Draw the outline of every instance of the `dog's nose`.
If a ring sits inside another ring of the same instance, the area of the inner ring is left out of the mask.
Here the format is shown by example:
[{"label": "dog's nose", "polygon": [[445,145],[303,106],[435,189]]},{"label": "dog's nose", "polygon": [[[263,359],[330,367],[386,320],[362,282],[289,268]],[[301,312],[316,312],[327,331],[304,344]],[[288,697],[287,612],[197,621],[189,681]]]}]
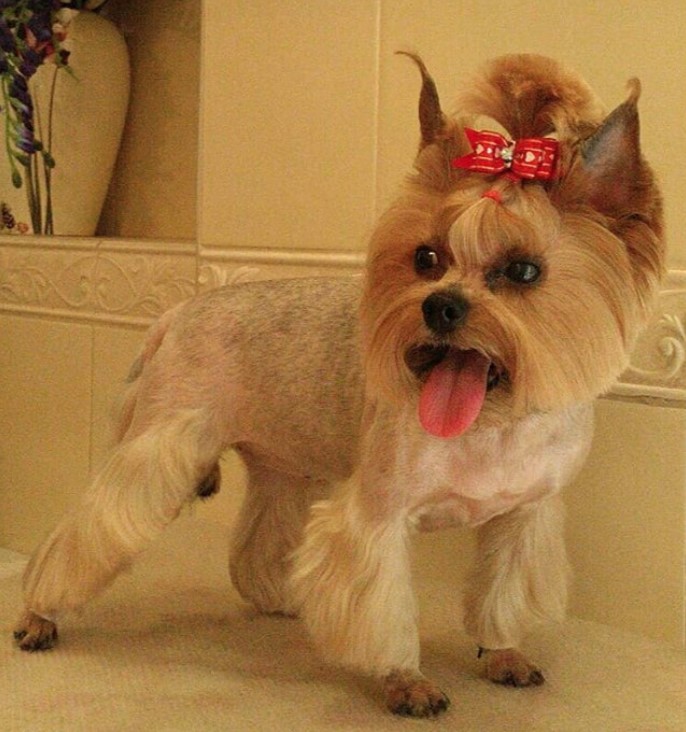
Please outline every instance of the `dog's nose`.
[{"label": "dog's nose", "polygon": [[422,311],[426,325],[437,335],[446,335],[452,332],[465,320],[469,307],[469,302],[456,290],[444,290],[435,292],[428,296],[422,304]]}]

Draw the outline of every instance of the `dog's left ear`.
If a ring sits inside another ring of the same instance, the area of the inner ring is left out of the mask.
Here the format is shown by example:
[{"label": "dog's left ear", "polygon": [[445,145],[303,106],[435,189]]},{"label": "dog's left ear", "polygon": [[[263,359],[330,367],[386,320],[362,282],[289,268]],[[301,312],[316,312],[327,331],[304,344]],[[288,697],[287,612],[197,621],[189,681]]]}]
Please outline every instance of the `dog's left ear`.
[{"label": "dog's left ear", "polygon": [[436,141],[446,124],[446,119],[440,107],[440,102],[435,82],[428,72],[423,61],[417,54],[405,51],[397,51],[398,54],[407,56],[413,60],[419,69],[422,77],[422,87],[419,102],[419,118],[421,134],[421,147],[424,147]]},{"label": "dog's left ear", "polygon": [[592,136],[581,145],[581,163],[584,174],[586,199],[595,209],[607,215],[620,216],[630,213],[640,199],[646,180],[646,166],[642,158],[640,148],[640,125],[637,105],[641,90],[639,79],[632,79],[629,83],[630,93],[628,99],[610,114]]}]

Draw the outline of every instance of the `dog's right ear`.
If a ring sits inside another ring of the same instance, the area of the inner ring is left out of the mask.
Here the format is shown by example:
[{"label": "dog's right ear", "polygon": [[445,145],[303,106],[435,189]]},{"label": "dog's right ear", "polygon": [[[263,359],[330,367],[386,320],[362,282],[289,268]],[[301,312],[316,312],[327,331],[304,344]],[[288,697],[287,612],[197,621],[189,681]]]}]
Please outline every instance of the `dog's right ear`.
[{"label": "dog's right ear", "polygon": [[419,100],[419,118],[421,134],[421,147],[424,147],[436,141],[446,124],[446,119],[441,109],[437,89],[434,81],[428,72],[424,63],[417,54],[406,51],[397,51],[398,54],[407,56],[415,62],[422,76],[422,87]]}]

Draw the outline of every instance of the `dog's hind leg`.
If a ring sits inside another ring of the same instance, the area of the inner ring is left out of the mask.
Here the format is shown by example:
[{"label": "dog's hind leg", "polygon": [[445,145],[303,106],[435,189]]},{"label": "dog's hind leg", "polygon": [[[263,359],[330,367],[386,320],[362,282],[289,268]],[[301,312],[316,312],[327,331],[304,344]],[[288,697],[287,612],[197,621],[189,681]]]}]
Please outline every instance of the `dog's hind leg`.
[{"label": "dog's hind leg", "polygon": [[23,650],[38,650],[51,646],[56,637],[54,619],[60,612],[80,607],[110,583],[121,569],[126,567],[178,514],[185,502],[194,497],[198,484],[211,472],[223,445],[206,409],[184,409],[170,412],[158,417],[152,425],[126,438],[113,450],[75,510],[66,516],[33,556],[24,575],[26,612],[14,634]]},{"label": "dog's hind leg", "polygon": [[230,566],[230,574],[234,585],[243,597],[264,612],[294,615],[298,610],[290,597],[288,579],[291,568],[291,555],[300,543],[311,502],[326,489],[326,484],[303,477],[292,476],[265,466],[258,459],[242,452],[248,473],[246,496],[233,532]]},{"label": "dog's hind leg", "polygon": [[479,528],[477,561],[471,576],[465,604],[465,627],[480,647],[487,678],[495,682],[516,687],[538,685],[544,682],[543,673],[516,648],[525,634],[534,625],[550,620],[561,621],[565,612],[569,573],[564,544],[563,513],[561,499],[556,496],[532,505],[525,506],[491,520]]}]

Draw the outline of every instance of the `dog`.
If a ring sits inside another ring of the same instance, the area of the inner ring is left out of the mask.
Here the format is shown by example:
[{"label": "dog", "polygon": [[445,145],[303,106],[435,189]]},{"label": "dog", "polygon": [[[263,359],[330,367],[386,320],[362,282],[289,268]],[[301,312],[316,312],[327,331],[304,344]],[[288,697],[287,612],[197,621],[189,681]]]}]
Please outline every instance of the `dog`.
[{"label": "dog", "polygon": [[24,575],[25,610],[14,636],[22,650],[41,650],[56,643],[56,616],[85,604],[138,555],[193,497],[210,495],[219,488],[218,459],[228,446],[239,452],[247,469],[248,488],[233,539],[229,573],[240,594],[264,612],[300,615],[325,657],[379,678],[387,708],[400,715],[430,718],[449,707],[448,696],[420,671],[416,605],[411,583],[407,548],[413,533],[457,525],[476,527],[478,556],[465,593],[465,627],[477,643],[487,679],[517,687],[542,684],[543,672],[518,649],[524,635],[539,622],[563,617],[568,581],[560,491],[582,466],[592,435],[592,400],[609,388],[627,364],[629,353],[652,308],[664,268],[663,208],[656,180],[639,147],[639,80],[629,81],[627,99],[606,117],[594,93],[580,77],[552,59],[528,54],[495,58],[459,94],[456,114],[443,113],[435,84],[420,56],[409,53],[421,75],[419,106],[420,143],[412,174],[371,235],[365,277],[244,283],[204,293],[165,313],[151,329],[129,376],[120,411],[117,443],[80,503],[35,552]]}]

